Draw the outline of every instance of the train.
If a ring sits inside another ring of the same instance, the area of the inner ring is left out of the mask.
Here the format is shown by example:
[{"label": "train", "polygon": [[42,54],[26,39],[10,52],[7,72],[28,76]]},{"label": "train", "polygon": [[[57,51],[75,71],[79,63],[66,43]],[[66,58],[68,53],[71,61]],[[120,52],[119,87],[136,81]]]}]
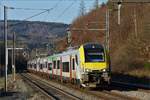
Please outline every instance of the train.
[{"label": "train", "polygon": [[61,82],[69,82],[82,87],[98,87],[104,85],[109,85],[111,82],[111,72],[110,61],[108,56],[107,51],[101,44],[95,43],[87,43],[75,48],[71,48],[67,50],[60,53],[53,54],[49,56],[43,57],[39,57],[28,61],[27,63],[27,67],[28,71],[34,73],[42,75],[44,75],[50,79],[53,79],[58,80]]}]

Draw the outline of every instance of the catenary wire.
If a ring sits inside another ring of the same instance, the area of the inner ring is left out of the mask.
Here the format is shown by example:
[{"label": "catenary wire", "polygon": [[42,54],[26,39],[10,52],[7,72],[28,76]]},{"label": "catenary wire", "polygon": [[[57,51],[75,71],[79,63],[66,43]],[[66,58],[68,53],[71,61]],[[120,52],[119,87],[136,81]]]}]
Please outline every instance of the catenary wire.
[{"label": "catenary wire", "polygon": [[62,17],[70,8],[74,5],[77,0],[75,0],[68,6],[67,6],[59,16],[57,16],[56,20]]}]

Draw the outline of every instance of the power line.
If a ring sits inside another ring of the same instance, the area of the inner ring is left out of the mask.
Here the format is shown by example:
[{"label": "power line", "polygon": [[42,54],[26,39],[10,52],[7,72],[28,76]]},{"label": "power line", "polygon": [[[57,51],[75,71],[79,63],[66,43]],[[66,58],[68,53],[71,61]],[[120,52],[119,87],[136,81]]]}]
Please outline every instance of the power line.
[{"label": "power line", "polygon": [[[58,8],[57,7],[61,1],[62,1],[64,0],[59,0],[54,6],[54,8]],[[49,11],[45,17],[47,21],[47,16],[51,13],[49,13]]]},{"label": "power line", "polygon": [[[25,21],[32,18],[40,15],[46,12],[48,12],[48,13],[52,10],[56,8],[60,2],[61,1],[63,0],[61,0],[55,4],[52,8],[48,9],[40,9],[26,8],[21,8],[9,7],[7,8],[14,10],[12,9],[16,9],[20,10],[18,9],[23,10],[45,10],[41,12],[33,15],[27,18],[23,19],[23,21]],[[17,25],[23,23],[21,22],[18,23],[10,25],[8,26],[12,26]]]},{"label": "power line", "polygon": [[[11,9],[20,10],[50,10],[48,9],[41,9],[29,8],[22,8],[14,7],[10,7]],[[58,5],[62,0],[60,0],[51,8],[56,8]]]},{"label": "power line", "polygon": [[[46,10],[44,11],[43,11],[39,13],[33,15],[29,17],[22,20],[23,21],[27,21],[27,20],[40,15],[46,12],[49,12],[51,10]],[[9,27],[14,26],[20,24],[22,24],[22,22],[20,22],[18,23],[9,25]]]},{"label": "power line", "polygon": [[74,5],[77,0],[76,0],[72,2],[69,6],[64,9],[64,11],[55,19],[61,18],[70,8]]},{"label": "power line", "polygon": [[47,9],[40,9],[28,8],[21,8],[11,7],[11,9],[20,10],[49,10]]},{"label": "power line", "polygon": [[50,10],[46,10],[39,13],[33,15],[29,17],[24,19],[23,21],[25,21],[32,18],[40,15],[46,12],[48,12],[53,9],[48,9]]}]

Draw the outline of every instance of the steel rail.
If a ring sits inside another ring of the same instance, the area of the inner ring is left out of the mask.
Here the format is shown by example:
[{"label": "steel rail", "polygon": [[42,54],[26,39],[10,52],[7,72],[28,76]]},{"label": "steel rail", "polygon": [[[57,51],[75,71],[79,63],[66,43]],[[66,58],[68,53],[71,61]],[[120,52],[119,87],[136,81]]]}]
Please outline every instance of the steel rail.
[{"label": "steel rail", "polygon": [[25,81],[30,85],[38,89],[39,91],[52,100],[57,100],[57,98],[51,95],[44,90],[43,91],[43,87],[42,89],[39,85],[35,84],[36,83],[26,77],[25,75],[21,74],[21,76],[22,76],[24,81]]},{"label": "steel rail", "polygon": [[[131,97],[117,93],[116,93],[109,91],[103,90],[105,91],[97,91],[93,90],[95,91],[85,90],[87,91],[82,91],[83,92],[87,94],[92,95],[101,99],[108,100],[110,99],[115,100],[121,99],[124,100],[134,100],[132,99],[137,100],[137,98],[135,97]],[[76,87],[70,86],[72,87],[68,87],[70,88],[81,91],[82,90],[80,89],[74,88]],[[43,80],[39,80],[42,81],[48,84],[48,85],[52,85],[47,81]],[[31,76],[35,78],[36,79],[40,79],[40,77],[36,78],[38,77],[32,76],[32,74],[28,74]]]},{"label": "steel rail", "polygon": [[[61,89],[47,83],[47,82],[37,79],[38,78],[35,79],[31,76],[30,75],[26,75],[26,77],[32,79],[32,81],[35,81],[36,83],[41,85],[42,86],[46,86],[44,87],[50,88],[57,91],[57,93],[58,91],[60,95],[61,94],[65,95],[65,97],[68,97],[74,100],[80,100],[82,99],[72,94]],[[58,99],[62,99],[56,96],[54,97],[58,100]]]}]

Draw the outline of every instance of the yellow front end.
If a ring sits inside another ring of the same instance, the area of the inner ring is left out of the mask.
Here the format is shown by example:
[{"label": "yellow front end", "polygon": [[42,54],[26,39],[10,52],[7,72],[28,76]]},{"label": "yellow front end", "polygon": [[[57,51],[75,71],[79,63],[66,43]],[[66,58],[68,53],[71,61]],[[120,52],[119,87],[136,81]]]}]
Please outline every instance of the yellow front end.
[{"label": "yellow front end", "polygon": [[[85,62],[85,58],[84,49],[82,45],[79,49],[80,55],[80,64],[81,68],[89,70],[93,71],[91,70],[97,70],[102,71],[103,69],[107,69],[108,65],[107,62],[106,55],[104,55],[105,60],[102,62]],[[106,53],[105,52],[105,54],[106,54]]]},{"label": "yellow front end", "polygon": [[[79,49],[80,59],[80,65],[83,72],[82,75],[82,84],[84,84],[84,86],[88,85],[92,83],[94,83],[96,86],[96,84],[100,84],[105,82],[105,83],[107,82],[108,84],[110,79],[109,72],[109,63],[107,62],[106,51],[107,50],[103,50],[102,54],[104,55],[101,55],[103,59],[103,61],[85,61],[86,59],[87,54],[85,52],[85,47],[83,44],[82,47],[81,45]],[[87,49],[98,49],[96,48],[90,48],[90,47]],[[92,45],[91,43],[90,45]],[[102,49],[104,49],[103,47]]]},{"label": "yellow front end", "polygon": [[99,63],[83,63],[84,70],[85,69],[93,71],[91,70],[97,70],[102,71],[102,70],[107,68],[107,66],[106,62],[100,62],[102,63],[98,62]]}]

